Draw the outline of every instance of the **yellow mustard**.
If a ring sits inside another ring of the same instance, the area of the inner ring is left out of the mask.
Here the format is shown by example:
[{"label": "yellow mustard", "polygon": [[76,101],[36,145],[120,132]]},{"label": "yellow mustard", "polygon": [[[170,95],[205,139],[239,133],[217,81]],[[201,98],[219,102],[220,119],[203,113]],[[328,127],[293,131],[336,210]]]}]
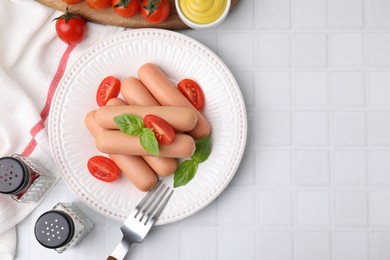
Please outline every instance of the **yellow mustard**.
[{"label": "yellow mustard", "polygon": [[226,8],[227,4],[227,0],[179,0],[179,5],[182,12],[189,20],[195,23],[200,24],[207,24],[211,23],[215,21],[220,17],[221,17]]}]

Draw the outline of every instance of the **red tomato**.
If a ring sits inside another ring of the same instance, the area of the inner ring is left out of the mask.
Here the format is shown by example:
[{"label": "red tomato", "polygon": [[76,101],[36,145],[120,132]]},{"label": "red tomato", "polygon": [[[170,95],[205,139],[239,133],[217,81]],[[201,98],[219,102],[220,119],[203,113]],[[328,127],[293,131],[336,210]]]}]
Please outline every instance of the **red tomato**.
[{"label": "red tomato", "polygon": [[70,5],[78,3],[82,1],[83,0],[62,0],[65,2]]},{"label": "red tomato", "polygon": [[56,18],[56,23],[55,27],[58,35],[61,40],[68,44],[74,45],[79,43],[85,38],[87,31],[86,23],[83,18],[76,14],[76,12],[70,12],[67,6],[66,11],[63,15]]},{"label": "red tomato", "polygon": [[104,106],[105,106],[108,100],[112,98],[117,97],[120,91],[120,85],[121,85],[120,81],[116,78],[112,76],[107,76],[109,77],[104,78],[100,84],[97,91],[96,96],[96,101],[99,107]]},{"label": "red tomato", "polygon": [[175,137],[175,132],[172,126],[167,122],[163,119],[154,115],[149,114],[144,117],[144,122],[145,126],[151,129],[154,133],[158,142],[161,144],[170,144],[173,140]]},{"label": "red tomato", "polygon": [[109,158],[102,156],[94,156],[89,159],[87,165],[89,172],[95,177],[100,180],[107,182],[112,182],[116,180],[120,175],[121,171],[114,161]]},{"label": "red tomato", "polygon": [[141,10],[141,14],[144,18],[147,21],[151,23],[156,24],[160,23],[164,21],[169,17],[170,13],[170,5],[168,0],[142,0],[141,5],[142,3]]},{"label": "red tomato", "polygon": [[86,2],[88,5],[90,7],[94,9],[99,10],[107,8],[111,5],[111,0],[86,0]]},{"label": "red tomato", "polygon": [[202,90],[197,83],[190,79],[184,79],[178,83],[178,88],[183,95],[188,99],[195,108],[199,110],[203,109],[203,108],[205,104],[205,100],[204,95]]},{"label": "red tomato", "polygon": [[123,17],[128,18],[133,16],[137,14],[140,10],[140,4],[138,0],[113,0],[112,3],[113,8],[114,6],[114,11],[119,15]]}]

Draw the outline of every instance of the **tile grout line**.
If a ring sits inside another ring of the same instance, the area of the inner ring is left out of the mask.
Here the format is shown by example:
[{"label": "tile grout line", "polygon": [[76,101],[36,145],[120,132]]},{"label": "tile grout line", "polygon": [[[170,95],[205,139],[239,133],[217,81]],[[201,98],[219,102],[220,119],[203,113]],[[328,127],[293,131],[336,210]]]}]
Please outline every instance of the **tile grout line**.
[{"label": "tile grout line", "polygon": [[[343,28],[306,28],[308,29],[300,28],[292,28],[290,25],[290,28],[279,28],[275,29],[265,28],[256,28],[254,32],[256,33],[273,34],[283,34],[288,33],[292,31],[294,31],[297,33],[313,34],[317,34],[326,33],[330,31],[337,33],[363,33],[367,31],[368,29],[366,28],[351,28],[347,29]],[[241,33],[253,33],[253,30],[249,29],[237,30],[230,30],[220,29],[219,32],[224,33],[240,32]],[[369,29],[371,33],[389,33],[390,29],[388,28],[371,28],[373,29]]]},{"label": "tile grout line", "polygon": [[291,170],[290,177],[291,175],[290,186],[290,191],[291,213],[290,211],[291,216],[292,232],[290,233],[291,245],[291,259],[293,260],[297,259],[297,252],[296,248],[297,244],[297,236],[296,232],[297,216],[297,188],[295,180],[296,174],[296,147],[295,143],[296,139],[295,123],[296,115],[296,84],[295,63],[295,57],[294,53],[295,43],[295,26],[294,22],[295,14],[294,15],[295,0],[291,0],[291,13],[290,24],[291,28],[289,38],[290,36],[290,47],[289,45],[290,53],[290,88],[291,94],[290,98],[291,106],[290,110],[291,120],[291,141],[290,145],[292,149],[291,149],[290,153],[291,163]]},{"label": "tile grout line", "polygon": [[365,161],[366,159],[365,169],[366,185],[367,191],[366,195],[367,197],[366,201],[367,207],[367,226],[368,230],[366,234],[367,241],[369,246],[367,248],[367,255],[368,259],[373,259],[373,253],[372,246],[373,248],[372,228],[371,224],[372,200],[372,192],[371,181],[369,173],[369,169],[370,153],[371,149],[370,144],[370,126],[369,128],[370,120],[370,102],[369,79],[369,61],[368,42],[367,23],[365,9],[366,11],[367,4],[366,0],[362,0],[363,4],[362,12],[363,26],[363,46],[364,78],[364,92],[365,96],[366,118],[366,123],[365,127],[366,133],[366,138]]},{"label": "tile grout line", "polygon": [[327,11],[327,23],[326,21],[328,32],[327,36],[328,66],[327,74],[328,98],[328,154],[329,176],[328,176],[330,192],[329,197],[330,202],[329,209],[330,225],[331,227],[329,231],[329,239],[330,255],[331,259],[336,259],[336,253],[334,248],[335,240],[335,212],[334,175],[333,165],[334,153],[334,148],[333,150],[334,143],[333,128],[334,130],[333,121],[333,63],[333,58],[332,54],[333,50],[332,45],[333,35],[330,23],[329,15],[330,11],[330,4],[328,0],[326,9]]}]

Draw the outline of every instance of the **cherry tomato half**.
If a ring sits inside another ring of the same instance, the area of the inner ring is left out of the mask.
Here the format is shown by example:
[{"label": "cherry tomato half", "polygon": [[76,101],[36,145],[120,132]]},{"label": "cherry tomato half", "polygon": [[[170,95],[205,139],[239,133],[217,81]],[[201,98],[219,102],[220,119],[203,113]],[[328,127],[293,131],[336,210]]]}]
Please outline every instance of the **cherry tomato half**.
[{"label": "cherry tomato half", "polygon": [[168,0],[142,0],[141,5],[142,3],[141,10],[141,14],[144,18],[147,21],[151,23],[156,24],[160,23],[164,21],[169,17],[170,13],[170,5]]},{"label": "cherry tomato half", "polygon": [[117,14],[123,17],[128,18],[132,17],[138,13],[139,13],[140,9],[140,4],[138,0],[113,0],[112,3],[114,10]]},{"label": "cherry tomato half", "polygon": [[182,79],[178,84],[178,88],[181,93],[188,99],[195,108],[199,110],[203,109],[205,104],[205,100],[204,95],[202,90],[196,82],[190,79]]},{"label": "cherry tomato half", "polygon": [[116,180],[120,175],[121,171],[114,161],[109,158],[102,156],[94,156],[89,159],[87,165],[89,172],[96,178],[103,181],[108,182],[112,182]]},{"label": "cherry tomato half", "polygon": [[55,27],[59,38],[63,41],[68,44],[74,45],[79,43],[86,37],[87,29],[85,20],[74,12],[70,12],[67,6],[66,12],[62,15],[55,19],[56,21]]},{"label": "cherry tomato half", "polygon": [[93,9],[99,10],[107,8],[111,5],[111,0],[86,0],[87,5]]},{"label": "cherry tomato half", "polygon": [[154,133],[159,144],[170,144],[173,140],[175,137],[175,132],[172,126],[167,122],[163,119],[154,115],[149,114],[144,117],[144,122],[145,126],[151,129]]},{"label": "cherry tomato half", "polygon": [[97,91],[96,96],[96,100],[99,107],[104,106],[105,106],[108,100],[110,99],[118,96],[120,91],[120,85],[121,85],[120,81],[116,78],[112,76],[107,76],[109,77],[104,78],[100,84]]}]

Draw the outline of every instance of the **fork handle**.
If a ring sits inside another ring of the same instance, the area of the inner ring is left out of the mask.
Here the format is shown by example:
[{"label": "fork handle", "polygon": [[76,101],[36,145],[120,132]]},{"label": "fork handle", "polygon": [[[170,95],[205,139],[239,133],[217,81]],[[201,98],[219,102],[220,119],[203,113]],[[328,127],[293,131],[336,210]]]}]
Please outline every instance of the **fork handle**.
[{"label": "fork handle", "polygon": [[132,243],[127,242],[123,237],[121,240],[114,250],[111,254],[112,255],[108,256],[106,260],[123,260],[132,244]]}]

